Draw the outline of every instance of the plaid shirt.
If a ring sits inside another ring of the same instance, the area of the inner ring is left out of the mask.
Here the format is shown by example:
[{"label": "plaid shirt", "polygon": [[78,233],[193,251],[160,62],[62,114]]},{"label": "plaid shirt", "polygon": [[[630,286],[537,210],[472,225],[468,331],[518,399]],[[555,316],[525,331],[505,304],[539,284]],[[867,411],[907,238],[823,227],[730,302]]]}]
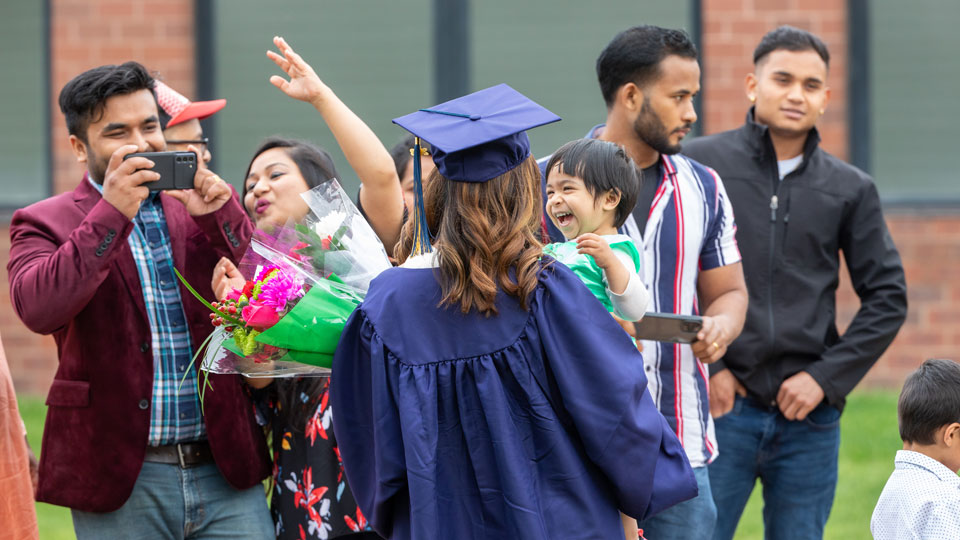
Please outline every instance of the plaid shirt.
[{"label": "plaid shirt", "polygon": [[[154,362],[154,380],[148,445],[155,446],[199,440],[205,437],[204,423],[200,413],[197,372],[188,368],[192,357],[191,340],[174,270],[171,244],[159,193],[151,192],[140,208],[133,220],[135,227],[127,239],[138,271],[151,331],[152,354]],[[90,180],[97,190],[102,193],[102,186]]]}]

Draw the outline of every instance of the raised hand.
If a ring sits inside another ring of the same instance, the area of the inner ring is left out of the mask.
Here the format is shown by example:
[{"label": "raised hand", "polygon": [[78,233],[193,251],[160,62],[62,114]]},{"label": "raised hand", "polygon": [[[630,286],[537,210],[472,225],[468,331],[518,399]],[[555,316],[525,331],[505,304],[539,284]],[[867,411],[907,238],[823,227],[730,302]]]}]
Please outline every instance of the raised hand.
[{"label": "raised hand", "polygon": [[322,100],[330,90],[321,80],[311,66],[303,60],[282,37],[274,36],[273,41],[280,54],[270,50],[266,53],[269,58],[283,70],[290,79],[289,81],[280,76],[276,75],[270,77],[270,82],[290,97],[318,106],[318,100]]},{"label": "raised hand", "polygon": [[592,233],[584,233],[576,238],[578,253],[592,256],[598,267],[603,270],[607,283],[608,288],[615,294],[619,295],[624,293],[629,282],[630,272],[624,264],[617,258],[609,244],[602,236]]}]

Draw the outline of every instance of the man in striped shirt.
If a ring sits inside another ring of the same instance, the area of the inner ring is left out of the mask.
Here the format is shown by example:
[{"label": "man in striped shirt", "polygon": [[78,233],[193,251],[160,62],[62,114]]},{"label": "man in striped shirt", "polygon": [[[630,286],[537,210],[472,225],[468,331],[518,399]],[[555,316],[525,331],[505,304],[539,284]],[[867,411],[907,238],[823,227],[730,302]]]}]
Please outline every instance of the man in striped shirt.
[{"label": "man in striped shirt", "polygon": [[[700,487],[698,497],[669,509],[639,524],[649,538],[710,539],[717,516],[705,467],[718,453],[708,401],[708,374],[704,365],[720,359],[733,339],[741,332],[747,304],[747,295],[736,242],[733,212],[720,178],[710,169],[679,154],[681,141],[697,118],[692,101],[699,89],[700,72],[696,49],[685,32],[641,25],[620,33],[609,43],[597,60],[597,74],[608,111],[606,124],[594,127],[587,136],[621,144],[643,172],[641,195],[633,214],[623,228],[644,251],[644,280],[652,300],[652,311],[687,315],[700,314],[705,319],[697,341],[691,345],[645,342],[643,353],[650,391],[661,411],[682,442]],[[550,238],[560,242],[564,238],[547,220]]]}]

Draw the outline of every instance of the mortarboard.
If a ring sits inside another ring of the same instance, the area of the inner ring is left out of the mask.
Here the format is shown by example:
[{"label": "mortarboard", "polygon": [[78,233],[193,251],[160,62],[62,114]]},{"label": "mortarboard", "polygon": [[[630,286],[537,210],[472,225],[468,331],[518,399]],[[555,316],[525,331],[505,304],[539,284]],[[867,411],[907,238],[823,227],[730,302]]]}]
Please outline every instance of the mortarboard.
[{"label": "mortarboard", "polygon": [[434,160],[441,174],[447,179],[464,182],[483,182],[497,177],[517,166],[529,156],[529,141],[524,130],[559,121],[559,117],[504,83],[453,100],[394,119],[393,122],[432,145],[434,149]]},{"label": "mortarboard", "polygon": [[[440,174],[449,180],[463,182],[484,182],[496,178],[521,164],[530,154],[530,145],[525,130],[558,121],[559,117],[515,90],[506,84],[501,84],[394,119],[393,122],[415,135],[415,155],[419,155],[420,138],[432,144],[434,161]],[[424,215],[421,176],[419,160],[414,160],[414,178],[417,203],[414,212],[415,236],[413,254],[430,252],[429,234]]]}]

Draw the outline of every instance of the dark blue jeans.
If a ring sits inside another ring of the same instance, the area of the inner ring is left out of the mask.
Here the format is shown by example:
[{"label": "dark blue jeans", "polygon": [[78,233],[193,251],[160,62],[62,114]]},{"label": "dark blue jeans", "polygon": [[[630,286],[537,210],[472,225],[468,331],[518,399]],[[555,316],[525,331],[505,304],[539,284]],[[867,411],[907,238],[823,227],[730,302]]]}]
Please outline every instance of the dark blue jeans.
[{"label": "dark blue jeans", "polygon": [[837,478],[837,465],[840,437],[840,410],[823,402],[802,421],[788,421],[775,406],[763,405],[752,399],[737,396],[733,411],[714,420],[720,455],[708,468],[713,496],[718,510],[718,518],[713,537],[716,540],[733,538],[739,519],[758,478],[762,482],[764,503],[763,512],[765,538],[769,540],[790,539],[820,539],[833,502]]}]

